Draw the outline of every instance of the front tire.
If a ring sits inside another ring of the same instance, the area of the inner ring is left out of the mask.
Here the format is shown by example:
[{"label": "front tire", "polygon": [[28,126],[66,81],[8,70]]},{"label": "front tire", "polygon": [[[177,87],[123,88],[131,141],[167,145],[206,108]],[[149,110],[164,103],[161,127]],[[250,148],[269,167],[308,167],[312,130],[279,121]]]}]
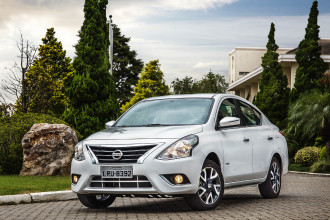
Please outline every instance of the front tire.
[{"label": "front tire", "polygon": [[211,210],[217,207],[223,197],[224,189],[224,182],[220,167],[212,160],[205,160],[201,171],[198,191],[194,194],[185,196],[185,200],[189,207],[190,207],[194,210],[202,211],[207,210]]},{"label": "front tire", "polygon": [[261,195],[263,198],[267,198],[269,199],[278,197],[280,193],[281,185],[281,168],[279,163],[277,159],[274,157],[271,162],[266,181],[261,184],[259,184],[259,191]]},{"label": "front tire", "polygon": [[106,194],[97,195],[93,194],[77,194],[78,198],[83,205],[89,208],[96,208],[94,209],[101,208],[105,208],[109,206],[115,201],[116,197],[112,195]]}]

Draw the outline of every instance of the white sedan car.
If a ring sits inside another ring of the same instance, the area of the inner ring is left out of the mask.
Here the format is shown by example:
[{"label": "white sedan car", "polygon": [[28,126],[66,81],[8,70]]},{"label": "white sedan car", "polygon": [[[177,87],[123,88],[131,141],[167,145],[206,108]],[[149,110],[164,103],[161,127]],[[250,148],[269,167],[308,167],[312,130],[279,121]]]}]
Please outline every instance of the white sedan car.
[{"label": "white sedan car", "polygon": [[195,210],[208,210],[217,207],[223,198],[224,188],[255,184],[259,185],[260,194],[265,198],[276,198],[280,193],[282,175],[288,173],[288,153],[286,140],[282,132],[268,120],[264,114],[256,107],[244,99],[234,95],[226,94],[196,94],[192,95],[178,95],[149,98],[137,103],[127,111],[116,121],[108,122],[105,130],[96,133],[77,144],[71,168],[72,190],[77,193],[82,204],[91,208],[104,208],[112,204],[117,196],[130,196],[167,197],[182,196],[190,207]]}]

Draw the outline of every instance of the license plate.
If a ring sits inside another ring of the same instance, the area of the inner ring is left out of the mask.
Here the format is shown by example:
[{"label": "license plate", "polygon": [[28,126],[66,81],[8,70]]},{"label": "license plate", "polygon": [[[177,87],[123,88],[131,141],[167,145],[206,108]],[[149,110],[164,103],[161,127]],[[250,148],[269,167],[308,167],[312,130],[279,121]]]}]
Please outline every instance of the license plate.
[{"label": "license plate", "polygon": [[132,166],[115,167],[111,167],[107,166],[108,167],[101,167],[101,176],[104,178],[132,178],[133,176],[133,170]]}]

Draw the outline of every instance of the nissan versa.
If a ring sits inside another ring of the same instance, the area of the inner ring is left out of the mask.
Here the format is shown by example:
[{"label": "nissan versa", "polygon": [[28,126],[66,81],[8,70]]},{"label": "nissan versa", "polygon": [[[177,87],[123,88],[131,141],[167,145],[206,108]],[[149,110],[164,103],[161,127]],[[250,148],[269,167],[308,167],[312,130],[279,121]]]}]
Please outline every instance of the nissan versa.
[{"label": "nissan versa", "polygon": [[264,114],[253,105],[244,99],[234,95],[226,94],[196,94],[194,95],[178,95],[148,98],[136,104],[127,111],[116,121],[107,122],[105,130],[96,133],[77,144],[72,162],[71,174],[72,180],[72,190],[77,193],[79,199],[83,205],[92,208],[105,208],[112,204],[117,196],[125,196],[172,197],[181,195],[193,210],[208,210],[217,207],[223,197],[224,188],[254,184],[258,184],[260,193],[265,198],[276,198],[280,194],[281,184],[281,175],[288,173],[288,157],[287,144],[283,133],[266,118]]}]

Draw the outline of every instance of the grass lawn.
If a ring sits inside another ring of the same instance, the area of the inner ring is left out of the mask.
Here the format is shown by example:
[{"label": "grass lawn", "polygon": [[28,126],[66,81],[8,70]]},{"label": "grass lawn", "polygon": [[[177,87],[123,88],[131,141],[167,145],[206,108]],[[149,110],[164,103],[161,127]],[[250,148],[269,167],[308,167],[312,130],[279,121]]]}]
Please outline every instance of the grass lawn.
[{"label": "grass lawn", "polygon": [[291,163],[289,165],[289,171],[295,171],[306,172],[310,172],[310,167],[305,167],[299,164],[295,164]]},{"label": "grass lawn", "polygon": [[9,195],[39,192],[54,191],[63,190],[67,190],[71,188],[71,181],[70,176],[30,176],[8,175],[0,175],[0,195]]}]

